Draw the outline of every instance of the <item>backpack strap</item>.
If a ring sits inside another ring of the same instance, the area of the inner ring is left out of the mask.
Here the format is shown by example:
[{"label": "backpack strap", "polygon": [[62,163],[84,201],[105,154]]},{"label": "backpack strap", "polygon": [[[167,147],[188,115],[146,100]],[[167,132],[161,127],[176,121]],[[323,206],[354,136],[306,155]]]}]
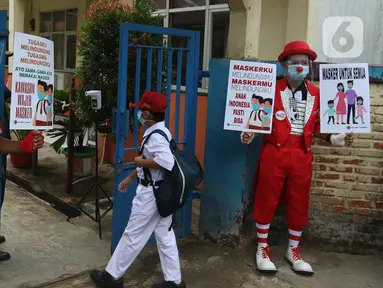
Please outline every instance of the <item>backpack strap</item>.
[{"label": "backpack strap", "polygon": [[[150,134],[145,137],[142,144],[139,152],[139,156],[141,156],[145,159],[146,158],[142,155],[144,147],[151,136],[151,135],[156,134],[156,133],[161,135],[170,143],[169,139],[165,132],[160,129],[153,130]],[[149,168],[143,168],[143,169],[145,180],[147,180],[151,183],[153,183],[152,176]]]},{"label": "backpack strap", "polygon": [[251,119],[254,112],[254,110],[252,110],[249,118]]},{"label": "backpack strap", "polygon": [[39,105],[41,101],[42,100],[39,100],[36,105],[36,112],[37,112]]},{"label": "backpack strap", "polygon": [[152,131],[149,135],[145,136],[142,143],[139,153],[139,156],[141,156],[143,152],[144,147],[151,136],[151,135],[156,134],[156,133],[162,135],[170,144],[170,141],[166,133],[160,129],[155,129],[157,130]]},{"label": "backpack strap", "polygon": [[[140,149],[139,154],[141,156],[143,152],[144,147],[151,135],[155,134],[156,133],[161,135],[162,136],[170,143],[170,140],[167,135],[164,131],[160,129],[156,129],[144,138],[143,142]],[[152,186],[154,190],[155,188],[153,184],[152,176],[149,168],[143,168],[144,176],[146,180],[150,181],[150,182]],[[175,221],[175,214],[173,214],[172,217],[172,221],[168,229],[168,231],[171,231],[173,227],[173,225]]]},{"label": "backpack strap", "polygon": [[43,104],[44,112],[47,116],[47,114],[46,106],[47,100],[43,100],[44,101]]}]

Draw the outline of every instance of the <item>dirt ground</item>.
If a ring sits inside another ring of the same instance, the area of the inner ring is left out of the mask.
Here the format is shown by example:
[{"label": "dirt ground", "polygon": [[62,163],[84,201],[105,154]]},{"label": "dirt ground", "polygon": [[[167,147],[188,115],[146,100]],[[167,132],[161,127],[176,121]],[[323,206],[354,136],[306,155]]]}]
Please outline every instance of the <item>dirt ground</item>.
[{"label": "dirt ground", "polygon": [[[253,287],[276,288],[320,288],[324,287],[333,288],[360,288],[371,287],[375,288],[382,287],[381,276],[383,272],[383,255],[362,256],[323,252],[318,249],[303,249],[302,253],[306,260],[312,264],[316,273],[311,277],[300,276],[294,273],[283,258],[284,247],[273,247],[274,260],[279,270],[276,275],[263,275],[256,271],[254,263],[254,255],[255,251],[252,247],[239,251],[205,242],[199,242],[194,238],[187,241],[180,241],[181,264],[184,278],[189,288],[210,288],[214,287],[235,288],[249,288]],[[153,246],[144,252],[134,265],[131,270],[126,273],[125,282],[125,287],[134,288],[145,288],[162,279],[162,275],[158,257]],[[44,288],[87,288],[96,287],[89,281],[88,272],[68,280],[44,286]]]}]

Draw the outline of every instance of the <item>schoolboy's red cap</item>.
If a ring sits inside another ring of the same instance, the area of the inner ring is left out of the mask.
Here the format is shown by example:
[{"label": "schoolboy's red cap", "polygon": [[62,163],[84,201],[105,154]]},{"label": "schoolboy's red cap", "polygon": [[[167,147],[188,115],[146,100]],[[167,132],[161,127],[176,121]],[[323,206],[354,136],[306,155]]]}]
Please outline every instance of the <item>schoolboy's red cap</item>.
[{"label": "schoolboy's red cap", "polygon": [[141,109],[145,109],[154,112],[158,113],[159,112],[165,112],[168,105],[167,97],[163,94],[158,92],[149,91],[145,91],[142,96],[140,102],[136,103],[131,103],[129,108],[133,108],[137,107]]}]

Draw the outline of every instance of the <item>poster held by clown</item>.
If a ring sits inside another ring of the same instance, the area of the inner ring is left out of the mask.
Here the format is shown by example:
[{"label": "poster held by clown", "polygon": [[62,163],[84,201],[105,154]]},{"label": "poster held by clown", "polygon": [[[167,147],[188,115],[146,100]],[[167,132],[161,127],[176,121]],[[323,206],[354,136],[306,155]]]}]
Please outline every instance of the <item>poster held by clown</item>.
[{"label": "poster held by clown", "polygon": [[321,123],[321,133],[371,133],[370,114],[370,96],[368,64],[364,63],[360,64],[356,63],[351,64],[320,64],[320,71],[321,107],[320,106],[321,115],[320,119]]},{"label": "poster held by clown", "polygon": [[224,125],[224,129],[243,132],[270,134],[272,129],[274,99],[276,80],[276,65],[274,64],[244,61],[235,61],[231,60],[230,65]]},{"label": "poster held by clown", "polygon": [[44,130],[53,128],[54,66],[54,46],[53,41],[40,37],[16,32],[14,42],[14,57],[13,64],[12,93],[10,123],[11,130]]}]

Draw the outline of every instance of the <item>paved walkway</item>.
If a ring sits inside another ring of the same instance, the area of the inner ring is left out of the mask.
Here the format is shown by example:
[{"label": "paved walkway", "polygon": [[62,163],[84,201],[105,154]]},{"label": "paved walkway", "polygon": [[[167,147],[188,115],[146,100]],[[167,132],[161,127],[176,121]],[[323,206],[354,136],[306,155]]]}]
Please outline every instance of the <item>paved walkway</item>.
[{"label": "paved walkway", "polygon": [[1,244],[0,248],[11,253],[12,260],[0,263],[0,288],[32,287],[62,277],[83,272],[95,267],[102,267],[110,257],[110,241],[106,239],[101,241],[94,229],[95,225],[86,219],[77,220],[77,225],[67,222],[65,216],[43,202],[27,193],[10,182],[7,185],[6,198],[4,203],[1,232],[7,239],[6,244]]},{"label": "paved walkway", "polygon": [[[109,258],[110,233],[105,233],[105,241],[98,240],[95,224],[86,218],[77,219],[74,225],[65,221],[65,217],[52,208],[9,183],[5,202],[2,232],[7,236],[7,243],[0,247],[12,253],[12,260],[0,264],[0,288],[13,288],[41,287],[48,288],[94,288],[89,279],[88,270],[106,265]],[[283,259],[284,247],[272,247],[273,258],[279,270],[275,276],[264,276],[255,271],[253,247],[240,251],[193,239],[185,240],[179,239],[182,271],[189,288],[296,288],[382,288],[383,255],[352,255],[324,252],[312,247],[302,249],[302,254],[314,267],[316,274],[312,277],[303,277],[295,274]],[[145,288],[162,279],[156,247],[152,246],[145,249],[133,266],[126,274],[125,288]],[[104,221],[105,232],[110,231],[109,220]]]},{"label": "paved walkway", "polygon": [[[323,252],[317,250],[303,249],[302,254],[313,264],[316,274],[311,277],[306,277],[295,274],[283,258],[284,248],[278,247],[273,249],[274,260],[279,270],[275,276],[264,276],[255,271],[254,262],[254,250],[250,249],[243,251],[238,251],[208,243],[186,242],[180,241],[181,259],[181,264],[184,278],[188,288],[304,288],[382,288],[383,257],[378,255],[372,256],[362,256]],[[126,274],[125,287],[134,288],[149,288],[154,281],[162,280],[158,257],[155,252],[147,257],[141,257]],[[49,286],[43,288],[94,288],[87,274]]]}]

